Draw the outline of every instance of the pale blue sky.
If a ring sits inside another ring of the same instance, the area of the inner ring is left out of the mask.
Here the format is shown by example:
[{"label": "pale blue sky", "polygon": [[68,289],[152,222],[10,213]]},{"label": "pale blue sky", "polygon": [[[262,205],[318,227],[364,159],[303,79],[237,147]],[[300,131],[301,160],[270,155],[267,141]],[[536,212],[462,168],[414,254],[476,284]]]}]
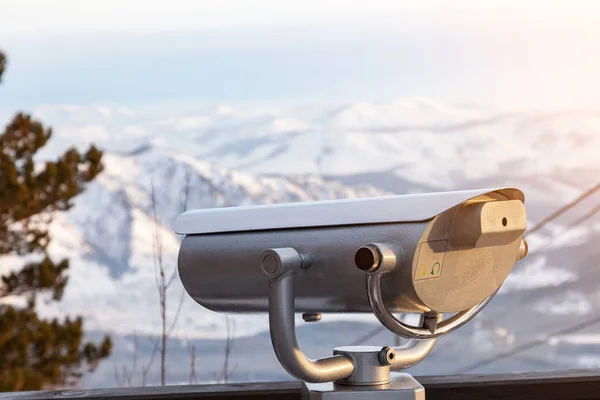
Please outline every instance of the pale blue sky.
[{"label": "pale blue sky", "polygon": [[0,105],[4,108],[31,107],[42,103],[123,104],[190,102],[310,102],[403,97],[430,97],[443,101],[481,103],[512,107],[575,107],[600,105],[600,27],[600,5],[593,1],[485,1],[460,0],[454,1],[293,1],[77,0],[0,0],[0,47],[8,53],[10,64],[0,91]]}]

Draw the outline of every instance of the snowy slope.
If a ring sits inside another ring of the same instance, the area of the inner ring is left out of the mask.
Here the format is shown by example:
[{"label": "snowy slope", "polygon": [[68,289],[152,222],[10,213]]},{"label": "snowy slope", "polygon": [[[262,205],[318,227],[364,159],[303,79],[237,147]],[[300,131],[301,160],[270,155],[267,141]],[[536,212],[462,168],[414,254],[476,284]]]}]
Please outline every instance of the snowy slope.
[{"label": "snowy slope", "polygon": [[82,147],[92,142],[118,154],[151,145],[169,148],[175,153],[214,163],[232,170],[254,174],[291,176],[313,174],[351,185],[366,183],[394,193],[401,193],[512,185],[519,186],[526,192],[528,201],[537,206],[529,210],[533,221],[542,217],[549,208],[568,201],[597,180],[597,150],[600,146],[600,113],[594,110],[497,110],[468,105],[448,105],[425,99],[399,99],[387,101],[288,107],[240,104],[234,106],[200,104],[164,106],[101,106],[43,105],[34,110],[35,115],[54,125],[56,134],[46,152],[52,154],[72,143]]},{"label": "snowy slope", "polygon": [[[134,332],[155,332],[159,326],[153,264],[151,185],[155,187],[166,259],[173,268],[180,239],[170,231],[171,224],[184,205],[186,181],[189,185],[187,208],[198,208],[442,190],[512,185],[522,188],[526,194],[530,226],[598,181],[600,138],[600,113],[590,110],[567,111],[500,111],[471,106],[452,106],[421,99],[288,108],[245,105],[192,105],[172,107],[40,106],[34,113],[55,126],[55,135],[45,155],[52,155],[73,143],[82,147],[92,142],[109,151],[105,157],[106,170],[76,201],[76,208],[54,219],[52,254],[71,258],[70,283],[60,306],[40,304],[46,314],[85,313],[90,329],[128,334]],[[600,237],[600,220],[595,215],[569,229],[571,224],[600,202],[600,195],[595,195],[529,239],[531,254],[517,266],[498,295],[465,335],[449,339],[471,343],[481,356],[519,344],[540,332],[593,315],[600,287],[595,244]],[[224,317],[193,304],[186,298],[177,331],[181,337],[216,338],[223,335]],[[237,335],[250,335],[267,328],[265,316],[239,317]],[[175,310],[180,290],[179,284],[172,292],[171,311]],[[6,257],[3,268],[17,265],[23,261]],[[534,328],[522,322],[533,318],[538,322]],[[583,365],[573,355],[570,367]],[[600,329],[585,334],[600,336]]]},{"label": "snowy slope", "polygon": [[379,171],[388,171],[411,182],[441,188],[450,188],[500,175],[548,177],[576,169],[589,170],[596,160],[595,148],[599,145],[600,113],[583,110],[554,112],[533,110],[505,112],[474,107],[445,105],[422,99],[389,101],[288,108],[202,106],[126,109],[114,107],[41,106],[35,113],[56,125],[56,130],[65,140],[85,142],[91,140],[105,147],[122,150],[153,142],[166,145],[178,152],[234,169],[253,173],[351,175]]},{"label": "snowy slope", "polygon": [[[313,176],[287,178],[269,177],[257,177],[233,171],[161,148],[145,147],[126,154],[107,153],[104,159],[105,169],[77,200],[74,208],[55,217],[51,232],[53,239],[49,251],[55,258],[68,257],[71,263],[70,278],[63,301],[58,305],[52,303],[39,305],[45,314],[54,315],[81,313],[85,315],[88,329],[110,331],[122,334],[158,332],[160,325],[157,312],[158,306],[153,256],[154,228],[151,194],[154,185],[157,212],[161,223],[159,230],[166,264],[169,271],[175,267],[180,238],[170,229],[174,219],[184,208],[185,191],[187,186],[187,208],[204,208],[248,204],[256,204],[381,195],[386,192],[368,187],[349,187]],[[224,320],[223,316],[204,310],[185,297],[185,308],[178,329],[190,337],[220,335]],[[238,334],[249,334],[265,329],[266,321],[262,316],[238,317],[245,330],[239,330]],[[175,312],[182,289],[178,279],[171,291],[170,309]],[[18,267],[23,261],[12,257],[6,259],[3,268]]]}]

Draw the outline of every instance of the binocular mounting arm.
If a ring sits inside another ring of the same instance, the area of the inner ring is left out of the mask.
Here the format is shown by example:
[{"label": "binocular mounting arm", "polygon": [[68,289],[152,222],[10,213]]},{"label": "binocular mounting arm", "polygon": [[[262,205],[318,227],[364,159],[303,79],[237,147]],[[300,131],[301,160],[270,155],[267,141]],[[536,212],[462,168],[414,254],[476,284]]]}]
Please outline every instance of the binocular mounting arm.
[{"label": "binocular mounting arm", "polygon": [[[267,249],[261,256],[262,273],[269,278],[269,320],[271,340],[276,355],[281,364],[290,374],[303,381],[314,383],[337,381],[343,381],[358,373],[363,374],[362,366],[356,365],[348,357],[339,354],[329,357],[313,360],[307,357],[298,346],[295,330],[294,276],[299,270],[310,268],[310,256],[299,254],[292,248]],[[404,369],[417,363],[427,356],[435,344],[435,340],[426,341],[411,341],[403,347],[383,347],[378,357],[381,364],[387,371]]]},{"label": "binocular mounting arm", "polygon": [[286,371],[300,380],[313,383],[328,382],[344,379],[352,374],[355,367],[349,359],[341,355],[336,355],[315,360],[309,359],[300,349],[298,345],[295,330],[294,282],[293,278],[299,269],[310,267],[310,260],[308,256],[298,254],[293,248],[279,248],[265,251],[262,255],[262,271],[269,279],[269,321],[271,340],[277,358]]},{"label": "binocular mounting arm", "polygon": [[293,276],[286,276],[279,279],[270,281],[269,308],[269,321],[272,344],[278,359],[283,367],[292,375],[303,381],[314,383],[335,381],[344,379],[352,374],[354,370],[354,364],[341,354],[315,360],[309,359],[298,346],[295,330],[295,320],[293,286]]}]

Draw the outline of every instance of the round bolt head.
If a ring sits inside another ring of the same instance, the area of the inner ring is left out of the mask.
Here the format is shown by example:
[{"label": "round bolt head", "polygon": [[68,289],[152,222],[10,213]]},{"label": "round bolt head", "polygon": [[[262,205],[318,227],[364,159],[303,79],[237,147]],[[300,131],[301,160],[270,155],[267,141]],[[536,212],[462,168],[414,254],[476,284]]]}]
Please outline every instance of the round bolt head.
[{"label": "round bolt head", "polygon": [[272,275],[276,272],[279,265],[279,261],[276,258],[276,257],[271,254],[268,254],[263,257],[262,262],[262,267],[264,272],[268,275]]},{"label": "round bolt head", "polygon": [[391,365],[395,359],[396,356],[395,351],[392,347],[388,346],[384,346],[381,350],[379,354],[379,360],[382,365]]}]

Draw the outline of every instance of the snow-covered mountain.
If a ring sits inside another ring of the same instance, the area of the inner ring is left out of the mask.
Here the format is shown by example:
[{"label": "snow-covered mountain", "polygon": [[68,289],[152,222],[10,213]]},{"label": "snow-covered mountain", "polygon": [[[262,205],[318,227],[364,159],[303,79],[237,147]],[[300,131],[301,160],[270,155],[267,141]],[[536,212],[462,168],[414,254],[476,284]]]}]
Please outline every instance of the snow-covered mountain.
[{"label": "snow-covered mountain", "polygon": [[509,173],[534,177],[549,177],[573,169],[589,169],[595,160],[594,148],[600,140],[596,133],[600,126],[600,114],[594,111],[580,110],[555,112],[530,110],[510,112],[463,106],[449,106],[426,100],[394,100],[396,101],[286,108],[241,106],[237,108],[218,106],[143,107],[132,109],[112,107],[40,106],[34,113],[55,124],[58,135],[68,141],[84,142],[92,140],[105,147],[120,150],[151,142],[166,145],[179,152],[233,169],[254,173],[345,175],[387,171],[418,186],[426,184],[432,187],[449,188],[464,184],[464,180],[475,181]]},{"label": "snow-covered mountain", "polygon": [[530,110],[520,111],[488,109],[480,107],[446,105],[423,99],[293,107],[238,105],[234,107],[221,105],[151,106],[132,108],[117,107],[39,106],[34,113],[54,125],[57,133],[49,151],[75,143],[82,145],[93,141],[104,148],[120,152],[151,144],[166,146],[176,152],[232,169],[253,174],[274,174],[285,175],[312,174],[339,179],[346,183],[367,182],[395,193],[510,184],[523,186],[530,200],[546,202],[549,189],[562,201],[566,201],[595,179],[596,150],[599,145],[600,113],[593,110],[551,111]]},{"label": "snow-covered mountain", "polygon": [[[54,218],[51,254],[71,259],[70,281],[61,304],[39,304],[45,314],[84,313],[88,329],[122,334],[157,332],[159,327],[157,294],[154,281],[152,191],[154,186],[164,252],[169,268],[174,268],[180,239],[170,230],[176,215],[184,209],[324,199],[497,186],[516,186],[525,190],[530,226],[598,181],[600,166],[600,113],[590,110],[564,112],[493,110],[470,106],[450,106],[426,100],[398,100],[394,101],[300,107],[198,105],[170,107],[40,106],[33,113],[54,126],[56,134],[45,155],[52,155],[72,144],[83,147],[92,142],[107,150],[104,173],[77,198],[73,209]],[[561,325],[592,317],[600,288],[594,242],[599,238],[600,222],[595,215],[569,227],[600,202],[600,194],[590,198],[530,238],[530,255],[516,267],[497,297],[471,327],[444,340],[474,347],[473,357],[461,360],[455,346],[440,347],[439,359],[453,359],[452,368],[526,341]],[[224,317],[201,308],[186,297],[176,333],[179,338],[219,338],[223,335]],[[238,316],[236,334],[247,337],[267,329],[266,316]],[[543,352],[531,357],[540,363],[575,367],[592,362],[572,354],[560,362],[546,360]],[[182,286],[177,284],[170,299],[171,313],[175,311]],[[554,338],[554,349],[572,348],[573,344],[563,338]],[[23,260],[6,256],[1,268],[17,267]],[[434,372],[453,372],[440,363]],[[536,319],[535,327],[523,322]]]},{"label": "snow-covered mountain", "polygon": [[[282,177],[258,177],[234,171],[162,148],[147,146],[125,154],[107,153],[104,158],[105,170],[76,200],[75,207],[54,217],[51,233],[53,239],[49,251],[55,257],[67,257],[71,260],[70,281],[61,304],[41,305],[46,313],[84,313],[88,329],[112,331],[123,335],[136,331],[155,334],[159,331],[154,263],[155,229],[152,199],[153,190],[159,225],[159,235],[168,270],[174,270],[180,239],[171,229],[176,216],[185,209],[218,207],[247,204],[258,204],[381,195],[386,192],[365,185],[350,187],[314,176]],[[224,321],[222,316],[198,308],[186,310],[187,315],[178,326],[190,336],[210,336],[216,334]],[[247,331],[238,330],[238,334],[250,334],[264,328],[264,323],[255,323],[256,317],[249,317],[253,323],[245,324]],[[177,288],[172,289],[171,306],[176,309],[182,286],[177,281]],[[18,267],[22,260],[12,257],[3,267]]]}]

